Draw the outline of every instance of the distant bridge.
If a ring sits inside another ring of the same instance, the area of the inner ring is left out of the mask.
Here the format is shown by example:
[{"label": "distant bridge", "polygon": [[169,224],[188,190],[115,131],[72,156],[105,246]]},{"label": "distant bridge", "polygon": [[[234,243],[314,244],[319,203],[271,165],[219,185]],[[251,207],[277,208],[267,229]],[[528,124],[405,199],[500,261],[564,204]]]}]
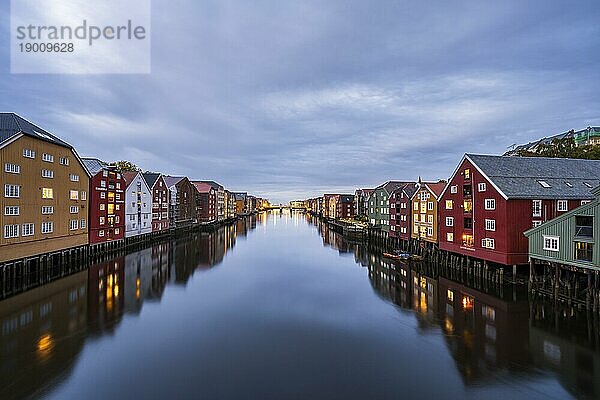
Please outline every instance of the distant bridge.
[{"label": "distant bridge", "polygon": [[271,205],[267,206],[261,207],[261,210],[267,210],[265,211],[272,210],[281,210],[285,209],[294,210],[301,210],[306,211],[306,207],[301,207],[295,206],[293,207],[289,205]]}]

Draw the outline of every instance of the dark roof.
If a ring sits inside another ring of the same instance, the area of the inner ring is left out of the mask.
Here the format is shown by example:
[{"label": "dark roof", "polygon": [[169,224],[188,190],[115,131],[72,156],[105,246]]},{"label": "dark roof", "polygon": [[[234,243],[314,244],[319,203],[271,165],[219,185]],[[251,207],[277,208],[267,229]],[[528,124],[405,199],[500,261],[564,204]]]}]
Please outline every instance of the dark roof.
[{"label": "dark roof", "polygon": [[243,192],[235,192],[234,195],[236,200],[244,200],[245,202],[247,195],[247,193]]},{"label": "dark roof", "polygon": [[192,181],[191,183],[193,184],[200,194],[201,193],[208,193],[212,190],[210,189],[215,189],[213,186],[206,182],[202,181]]},{"label": "dark roof", "polygon": [[343,195],[340,195],[340,202],[344,203],[353,202],[354,202],[354,195],[345,194],[341,194]]},{"label": "dark roof", "polygon": [[156,182],[159,178],[161,174],[160,173],[156,173],[146,172],[147,173],[143,173],[143,177],[149,187],[152,188]]},{"label": "dark roof", "polygon": [[86,157],[82,158],[81,159],[84,166],[92,176],[94,176],[101,171],[109,167],[109,164],[103,161],[96,158]]},{"label": "dark roof", "polygon": [[390,194],[395,190],[411,182],[403,181],[388,181],[374,189],[383,189],[389,194]]},{"label": "dark roof", "polygon": [[414,182],[412,182],[405,185],[401,188],[402,192],[403,190],[409,198],[413,198],[412,197],[417,190],[418,188],[416,183]]},{"label": "dark roof", "polygon": [[167,187],[171,187],[175,185],[185,178],[186,177],[163,176],[163,179]]},{"label": "dark roof", "polygon": [[129,186],[136,177],[138,173],[138,172],[131,171],[127,171],[122,173],[123,178],[128,186]]},{"label": "dark roof", "polygon": [[218,183],[214,181],[208,180],[202,180],[193,182],[200,182],[205,183],[218,190],[223,190],[224,188],[223,186]]},{"label": "dark roof", "polygon": [[14,113],[0,113],[0,144],[11,139],[19,134],[21,134],[72,149],[73,147],[52,134]]},{"label": "dark roof", "polygon": [[[471,160],[480,171],[484,173],[497,188],[508,198],[537,199],[589,199],[593,198],[591,191],[600,184],[600,160],[591,160],[536,157],[520,157],[498,156],[466,154],[467,158]],[[544,181],[547,185],[540,183]]]}]

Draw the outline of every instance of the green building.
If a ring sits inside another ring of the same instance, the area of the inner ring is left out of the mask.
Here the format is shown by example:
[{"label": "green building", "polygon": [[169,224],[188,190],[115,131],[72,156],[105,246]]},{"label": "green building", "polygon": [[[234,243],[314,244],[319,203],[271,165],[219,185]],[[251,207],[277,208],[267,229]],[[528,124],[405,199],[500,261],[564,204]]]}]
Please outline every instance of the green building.
[{"label": "green building", "polygon": [[543,261],[586,269],[593,269],[600,270],[600,252],[595,244],[600,237],[600,186],[592,191],[595,197],[593,201],[525,232],[529,240],[529,257],[532,262]]},{"label": "green building", "polygon": [[379,228],[387,234],[390,229],[390,214],[389,210],[390,206],[389,199],[391,195],[396,189],[409,183],[404,181],[389,181],[377,187],[372,191],[367,199],[366,210],[368,221],[371,226]]}]

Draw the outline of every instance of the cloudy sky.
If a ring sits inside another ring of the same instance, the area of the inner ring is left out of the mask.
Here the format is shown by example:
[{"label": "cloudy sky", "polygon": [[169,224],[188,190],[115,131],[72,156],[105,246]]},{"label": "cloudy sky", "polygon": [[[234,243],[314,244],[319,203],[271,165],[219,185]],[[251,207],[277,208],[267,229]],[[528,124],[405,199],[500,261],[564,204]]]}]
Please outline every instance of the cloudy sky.
[{"label": "cloudy sky", "polygon": [[[0,29],[0,110],[16,112],[72,143],[81,154],[109,160],[128,159],[145,169],[218,181],[233,190],[247,190],[279,202],[334,191],[352,192],[356,187],[370,187],[389,179],[448,178],[464,152],[503,153],[511,144],[600,123],[600,3],[596,1],[370,1],[300,1],[152,0],[152,73],[136,75],[10,75],[8,28]],[[0,22],[4,28],[10,25],[8,2],[1,2]]]}]

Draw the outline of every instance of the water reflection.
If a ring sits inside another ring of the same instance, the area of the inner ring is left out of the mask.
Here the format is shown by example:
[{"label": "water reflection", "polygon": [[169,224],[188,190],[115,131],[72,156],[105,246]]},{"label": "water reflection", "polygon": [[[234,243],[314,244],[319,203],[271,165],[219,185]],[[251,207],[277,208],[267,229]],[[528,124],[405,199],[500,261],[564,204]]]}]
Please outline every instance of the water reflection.
[{"label": "water reflection", "polygon": [[348,242],[341,236],[314,218],[307,216],[308,222],[316,226],[323,239],[323,244],[343,253],[350,251],[354,252],[356,262],[367,268],[371,285],[381,297],[395,304],[400,312],[412,312],[422,333],[437,330],[442,333],[448,350],[465,385],[476,387],[488,384],[521,382],[549,372],[554,374],[564,387],[576,397],[600,399],[600,366],[598,314],[578,310],[565,304],[549,302],[542,298],[529,299],[525,288],[492,284],[461,275],[440,266],[415,263],[410,265],[389,260],[380,256],[380,249],[369,249],[364,245]]},{"label": "water reflection", "polygon": [[0,399],[6,399],[39,396],[49,392],[68,377],[87,341],[107,334],[113,334],[126,315],[139,315],[145,301],[160,301],[168,284],[184,285],[196,271],[209,269],[222,262],[227,252],[234,248],[237,235],[247,236],[248,231],[256,227],[256,218],[250,217],[214,232],[197,233],[191,237],[163,243],[100,263],[89,266],[87,270],[70,275],[0,302]]}]

